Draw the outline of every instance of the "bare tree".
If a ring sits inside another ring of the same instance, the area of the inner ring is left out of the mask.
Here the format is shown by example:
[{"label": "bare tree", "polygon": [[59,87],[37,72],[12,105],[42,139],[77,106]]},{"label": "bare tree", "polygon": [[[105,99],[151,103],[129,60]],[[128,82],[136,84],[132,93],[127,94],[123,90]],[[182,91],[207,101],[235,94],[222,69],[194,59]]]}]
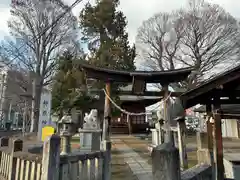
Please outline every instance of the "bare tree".
[{"label": "bare tree", "polygon": [[198,82],[197,80],[205,74],[221,63],[233,63],[238,57],[240,47],[238,43],[239,37],[239,32],[238,23],[236,19],[219,6],[214,4],[212,5],[201,0],[189,0],[189,11],[180,11],[180,21],[184,26],[184,37],[181,41],[182,46],[181,47],[182,52],[185,57],[186,58],[180,59],[182,63],[188,66],[193,65],[197,73],[194,79],[196,79],[194,84]]},{"label": "bare tree", "polygon": [[12,36],[12,40],[5,41],[1,48],[1,55],[4,59],[9,60],[8,63],[27,70],[33,72],[35,85],[34,95],[34,112],[33,114],[31,131],[37,131],[39,115],[40,99],[43,86],[48,85],[51,79],[56,63],[56,55],[67,49],[74,49],[77,45],[76,41],[78,37],[76,29],[77,25],[76,19],[71,12],[67,12],[61,20],[54,24],[57,18],[67,11],[69,7],[64,4],[61,0],[45,0],[41,1],[37,0],[27,0],[16,4],[12,5],[11,13],[12,15],[9,21],[9,29]]},{"label": "bare tree", "polygon": [[[180,41],[183,35],[183,31],[182,30],[183,26],[179,23],[174,13],[170,14],[171,13],[158,13],[149,19],[143,22],[142,26],[138,30],[136,41],[136,46],[137,50],[138,58],[144,59],[143,66],[149,70],[160,70],[162,71],[167,70],[171,70],[175,69],[178,65],[176,60],[180,51]],[[158,88],[162,86],[159,84],[154,85]]]},{"label": "bare tree", "polygon": [[151,69],[156,70],[170,70],[175,69],[176,64],[175,60],[180,48],[179,45],[182,37],[181,24],[177,23],[177,19],[174,14],[164,13],[158,13],[149,19],[143,22],[142,26],[138,30],[136,41],[138,50],[138,55],[144,58],[145,62],[144,64]]},{"label": "bare tree", "polygon": [[[239,31],[236,19],[226,12],[222,8],[217,5],[207,3],[202,0],[189,0],[189,4],[188,8],[182,9],[176,12],[170,14],[162,13],[156,15],[144,22],[142,26],[139,29],[137,37],[137,53],[145,60],[145,66],[148,66],[152,70],[176,69],[176,67],[187,67],[191,66],[195,68],[195,70],[190,77],[187,84],[190,87],[196,86],[197,84],[205,74],[221,63],[232,62],[234,63],[239,54],[239,46],[238,42],[239,38]],[[169,37],[169,33],[171,38],[166,41],[165,36]]]}]

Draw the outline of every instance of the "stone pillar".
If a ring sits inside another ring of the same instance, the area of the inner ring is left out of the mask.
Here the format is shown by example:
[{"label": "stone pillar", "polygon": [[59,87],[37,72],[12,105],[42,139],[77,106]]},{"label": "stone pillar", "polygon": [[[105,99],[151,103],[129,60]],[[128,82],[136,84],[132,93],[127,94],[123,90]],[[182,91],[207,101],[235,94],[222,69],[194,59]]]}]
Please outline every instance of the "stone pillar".
[{"label": "stone pillar", "polygon": [[206,141],[207,143],[206,138],[206,133],[205,132],[197,131],[196,133],[197,143],[197,147],[198,149],[202,149],[206,147]]},{"label": "stone pillar", "polygon": [[111,178],[111,142],[109,141],[103,141],[103,143],[105,143],[104,147],[106,147],[104,154],[103,165],[103,172],[102,177],[103,175],[102,179],[105,180],[110,180]]},{"label": "stone pillar", "polygon": [[154,148],[153,149],[151,156],[152,156],[152,166],[153,180],[180,180],[181,178],[180,172],[179,155],[178,149],[173,146],[171,142],[167,142],[169,143],[164,143]]},{"label": "stone pillar", "polygon": [[159,135],[159,144],[163,144],[164,142],[164,132],[163,128],[164,124],[164,120],[162,119],[160,119],[159,122],[160,128],[159,129],[159,133],[158,131]]},{"label": "stone pillar", "polygon": [[0,147],[4,147],[9,145],[9,138],[7,137],[1,137],[0,140]]},{"label": "stone pillar", "polygon": [[197,131],[196,136],[197,134],[197,153],[198,163],[201,164],[199,163],[204,163],[211,164],[211,159],[209,149],[207,148],[208,142],[208,137],[207,133],[203,132]]},{"label": "stone pillar", "polygon": [[159,142],[159,140],[158,129],[154,128],[155,129],[151,129],[152,135],[152,146],[154,147],[160,144],[158,144]]},{"label": "stone pillar", "polygon": [[107,82],[106,83],[105,89],[106,93],[105,98],[104,113],[103,129],[102,141],[107,140],[109,140],[109,124],[108,120],[111,116],[111,106],[109,98],[111,97],[111,82],[109,81]]},{"label": "stone pillar", "polygon": [[183,169],[187,169],[188,167],[187,155],[186,146],[186,131],[185,118],[181,118],[179,119],[178,120],[178,125],[177,129],[178,135],[178,143],[180,159],[181,168]]},{"label": "stone pillar", "polygon": [[56,135],[51,135],[44,143],[43,149],[42,168],[42,173],[41,180],[59,180],[59,175],[60,157],[60,137]]},{"label": "stone pillar", "polygon": [[171,124],[172,126],[170,115],[170,102],[169,95],[168,84],[164,84],[163,86],[164,96],[163,101],[164,99],[164,118],[165,122],[166,134],[166,142],[171,142],[174,146],[174,140],[173,133],[171,129]]},{"label": "stone pillar", "polygon": [[65,155],[71,153],[71,136],[67,135],[62,135],[61,139],[62,141],[62,148],[61,155]]},{"label": "stone pillar", "polygon": [[173,136],[174,140],[173,138],[175,147],[177,147],[178,144],[179,146],[179,142],[178,135],[179,137],[178,133],[178,129],[176,132],[175,130],[175,128],[173,132],[172,130]]}]

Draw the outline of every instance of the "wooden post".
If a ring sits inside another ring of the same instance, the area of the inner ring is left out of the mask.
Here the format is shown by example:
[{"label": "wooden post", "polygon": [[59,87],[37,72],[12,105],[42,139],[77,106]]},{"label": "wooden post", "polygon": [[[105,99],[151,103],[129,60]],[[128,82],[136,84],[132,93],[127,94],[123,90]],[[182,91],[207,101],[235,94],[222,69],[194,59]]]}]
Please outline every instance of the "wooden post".
[{"label": "wooden post", "polygon": [[104,153],[104,158],[102,166],[103,164],[103,172],[102,177],[103,175],[102,179],[105,180],[110,180],[111,178],[111,142],[109,141],[105,141],[105,145],[106,149]]},{"label": "wooden post", "polygon": [[41,180],[59,180],[59,175],[60,157],[60,137],[56,135],[51,135],[44,143],[43,149],[42,168],[42,173]]},{"label": "wooden post", "polygon": [[104,115],[103,130],[103,134],[102,138],[103,142],[105,140],[109,140],[109,123],[107,121],[107,117],[111,117],[111,107],[109,98],[107,96],[108,95],[110,98],[111,94],[111,85],[109,80],[106,84],[105,89],[105,90],[107,94],[107,95],[105,97]]},{"label": "wooden post", "polygon": [[180,163],[181,167],[183,170],[188,168],[187,154],[186,147],[186,129],[185,120],[184,118],[180,118],[179,120],[178,118],[178,143],[180,159]]},{"label": "wooden post", "polygon": [[206,107],[207,119],[206,123],[207,129],[207,133],[208,141],[207,139],[208,145],[208,149],[210,156],[210,160],[212,167],[214,162],[213,151],[213,125],[210,121],[210,119],[212,115],[211,109],[211,105],[209,104],[207,104]]},{"label": "wooden post", "polygon": [[127,121],[128,125],[129,135],[133,134],[132,133],[132,128],[130,119],[130,115],[128,114],[127,114]]},{"label": "wooden post", "polygon": [[169,104],[170,100],[168,99],[167,99],[169,95],[168,87],[167,83],[166,85],[163,85],[164,96],[163,101],[164,99],[164,118],[166,126],[166,142],[169,142],[173,144],[174,146],[174,141],[173,132],[171,130],[171,122],[169,108]]},{"label": "wooden post", "polygon": [[224,175],[223,156],[223,151],[222,132],[221,124],[220,105],[220,97],[218,91],[219,91],[218,89],[215,97],[214,96],[213,113],[214,125],[213,130],[214,134],[213,138],[214,142],[214,151],[215,169],[215,179],[218,180],[224,180]]}]

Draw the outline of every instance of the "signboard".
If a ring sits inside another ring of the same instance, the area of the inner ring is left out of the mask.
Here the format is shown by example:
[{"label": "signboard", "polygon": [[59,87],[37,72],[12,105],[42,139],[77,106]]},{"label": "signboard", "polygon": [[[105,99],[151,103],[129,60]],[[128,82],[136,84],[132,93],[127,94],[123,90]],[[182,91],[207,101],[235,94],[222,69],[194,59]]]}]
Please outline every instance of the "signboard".
[{"label": "signboard", "polygon": [[42,129],[46,126],[51,124],[51,97],[52,99],[51,94],[51,92],[46,90],[47,89],[44,89],[41,96],[40,106],[39,113],[39,121],[38,130],[38,134],[39,140],[42,136]]},{"label": "signboard", "polygon": [[53,128],[55,127],[50,126],[46,126],[42,128],[42,132],[41,135],[42,133],[41,140],[44,141],[45,141],[47,137],[52,136],[50,135],[54,134],[55,129]]}]

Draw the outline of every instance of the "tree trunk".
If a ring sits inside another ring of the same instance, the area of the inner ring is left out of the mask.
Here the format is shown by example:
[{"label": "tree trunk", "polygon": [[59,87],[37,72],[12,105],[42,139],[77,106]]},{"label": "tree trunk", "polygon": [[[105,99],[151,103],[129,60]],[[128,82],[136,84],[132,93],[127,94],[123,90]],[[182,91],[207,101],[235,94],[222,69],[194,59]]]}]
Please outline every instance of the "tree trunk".
[{"label": "tree trunk", "polygon": [[40,80],[37,78],[33,81],[33,98],[32,105],[31,122],[31,128],[30,132],[38,132],[39,121],[39,117],[40,111],[39,113],[40,108],[41,96],[43,84],[42,80],[38,81]]}]

